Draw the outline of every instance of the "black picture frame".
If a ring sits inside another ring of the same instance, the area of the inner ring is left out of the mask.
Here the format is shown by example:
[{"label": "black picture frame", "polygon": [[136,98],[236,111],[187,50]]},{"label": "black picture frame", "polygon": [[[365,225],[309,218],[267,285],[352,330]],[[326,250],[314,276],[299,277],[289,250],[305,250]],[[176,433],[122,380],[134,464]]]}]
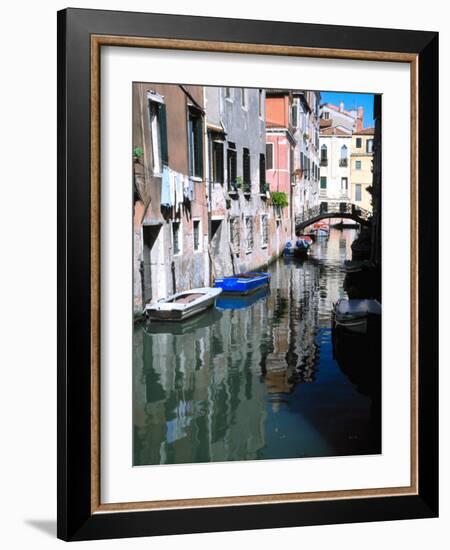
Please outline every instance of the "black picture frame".
[{"label": "black picture frame", "polygon": [[[438,513],[438,159],[438,33],[430,32],[214,18],[78,9],[58,11],[58,475],[58,537],[65,540],[80,540],[267,528],[436,517]],[[93,479],[91,445],[91,362],[92,354],[91,323],[91,147],[91,35],[128,36],[203,41],[291,46],[348,51],[397,52],[417,55],[418,65],[417,81],[418,87],[417,119],[418,219],[421,243],[418,249],[418,453],[418,492],[414,495],[368,498],[350,498],[296,502],[194,507],[186,508],[93,513],[91,500]]]}]

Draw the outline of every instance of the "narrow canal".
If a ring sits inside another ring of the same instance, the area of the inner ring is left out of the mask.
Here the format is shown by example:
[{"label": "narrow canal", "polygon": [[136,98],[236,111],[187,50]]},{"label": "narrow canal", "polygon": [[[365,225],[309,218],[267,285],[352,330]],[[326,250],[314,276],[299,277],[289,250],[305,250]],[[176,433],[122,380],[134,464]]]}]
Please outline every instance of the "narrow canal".
[{"label": "narrow canal", "polygon": [[[135,328],[133,377],[134,465],[161,464],[371,454],[380,452],[380,411],[370,384],[358,384],[333,357],[331,317],[334,302],[345,296],[343,262],[351,257],[350,246],[355,237],[355,230],[332,230],[329,239],[316,242],[312,247],[309,258],[302,262],[281,258],[268,268],[272,274],[270,290],[245,298],[219,298],[216,309],[168,330],[164,325],[155,324],[153,330],[141,325]],[[366,358],[361,357],[360,369],[365,369]]]}]

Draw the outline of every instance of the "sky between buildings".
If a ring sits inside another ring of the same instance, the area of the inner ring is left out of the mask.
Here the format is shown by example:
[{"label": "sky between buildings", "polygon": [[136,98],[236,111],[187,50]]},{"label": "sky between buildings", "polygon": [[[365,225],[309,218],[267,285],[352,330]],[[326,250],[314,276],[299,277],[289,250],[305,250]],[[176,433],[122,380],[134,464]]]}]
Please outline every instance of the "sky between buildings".
[{"label": "sky between buildings", "polygon": [[345,110],[357,109],[361,105],[364,109],[364,113],[363,128],[374,127],[373,108],[374,95],[372,94],[338,92],[321,92],[321,103],[331,103],[337,106],[343,101]]}]

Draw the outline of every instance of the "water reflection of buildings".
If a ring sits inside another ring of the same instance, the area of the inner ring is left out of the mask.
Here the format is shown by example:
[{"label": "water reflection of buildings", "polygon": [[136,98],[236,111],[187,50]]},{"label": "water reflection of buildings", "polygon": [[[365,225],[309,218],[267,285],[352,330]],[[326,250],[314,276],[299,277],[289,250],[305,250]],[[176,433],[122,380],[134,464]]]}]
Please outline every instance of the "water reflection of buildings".
[{"label": "water reflection of buildings", "polygon": [[[135,330],[134,391],[134,464],[206,462],[266,458],[268,417],[291,406],[298,397],[297,387],[301,384],[315,382],[321,364],[320,353],[324,332],[331,340],[330,315],[333,304],[342,293],[343,272],[341,267],[354,236],[347,230],[342,232],[332,229],[333,237],[322,243],[316,243],[312,257],[303,263],[278,261],[271,266],[272,277],[270,292],[239,309],[228,309],[225,302],[222,310],[213,309],[176,334],[154,325],[155,334],[142,329]],[[293,432],[290,437],[297,438],[302,436]]]}]

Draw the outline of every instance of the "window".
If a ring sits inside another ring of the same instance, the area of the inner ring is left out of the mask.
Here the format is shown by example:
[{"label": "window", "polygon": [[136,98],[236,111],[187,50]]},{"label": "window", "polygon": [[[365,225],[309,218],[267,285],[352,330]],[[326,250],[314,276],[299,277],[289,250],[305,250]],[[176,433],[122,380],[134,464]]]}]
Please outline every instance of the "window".
[{"label": "window", "polygon": [[213,141],[212,144],[212,181],[219,183],[224,183],[224,151],[223,142]]},{"label": "window", "polygon": [[250,152],[248,148],[243,148],[243,163],[242,167],[243,171],[243,188],[244,192],[250,192],[251,188],[251,177],[250,156]]},{"label": "window", "polygon": [[297,113],[298,115],[297,106],[298,105],[292,105],[291,112],[291,117],[292,125],[295,129],[297,127],[298,123],[298,118]]},{"label": "window", "polygon": [[247,95],[246,90],[245,88],[241,88],[241,104],[243,108],[246,108],[247,106]]},{"label": "window", "polygon": [[266,170],[272,170],[273,168],[273,158],[274,144],[272,143],[266,143]]},{"label": "window", "polygon": [[358,149],[362,147],[362,138],[358,137],[356,139],[356,148],[358,148]]},{"label": "window", "polygon": [[326,190],[327,186],[327,177],[322,176],[321,178],[320,176],[320,189]]},{"label": "window", "polygon": [[361,166],[362,166],[361,160],[356,160],[355,163],[355,169],[357,170],[361,170]]},{"label": "window", "polygon": [[320,160],[321,158],[321,166],[327,166],[328,162],[327,153],[327,147],[324,143],[321,148],[321,155]]},{"label": "window", "polygon": [[155,174],[161,174],[163,165],[168,165],[167,127],[166,114],[166,108],[165,104],[159,101],[154,101],[150,99],[149,102],[149,110],[152,146],[153,172]]},{"label": "window", "polygon": [[189,159],[189,165],[190,175],[201,178],[203,177],[203,131],[202,118],[200,113],[197,109],[189,108],[188,129]]},{"label": "window", "polygon": [[172,225],[172,234],[173,250],[173,254],[176,255],[180,253],[181,249],[180,222],[173,222]]},{"label": "window", "polygon": [[268,216],[269,215],[265,214],[261,216],[261,245],[262,247],[266,247],[268,243]]},{"label": "window", "polygon": [[230,217],[230,241],[232,245],[235,254],[239,254],[240,250],[240,222],[238,216]]},{"label": "window", "polygon": [[366,152],[369,153],[373,153],[373,139],[368,139],[366,142]]},{"label": "window", "polygon": [[266,191],[266,166],[265,155],[260,153],[259,158],[259,177],[260,189],[260,193],[265,193]]},{"label": "window", "polygon": [[362,188],[361,184],[355,184],[355,202],[357,202],[361,201],[361,194]]},{"label": "window", "polygon": [[194,220],[193,223],[193,233],[194,247],[194,251],[199,251],[201,247],[200,234],[200,220]]},{"label": "window", "polygon": [[259,101],[258,106],[259,117],[261,117],[261,119],[264,115],[264,97],[263,92],[261,89],[259,90],[258,101]]},{"label": "window", "polygon": [[230,99],[231,99],[231,89],[230,87],[226,87],[224,88],[225,98]]},{"label": "window", "polygon": [[303,172],[304,169],[304,155],[302,151],[300,154],[300,167]]},{"label": "window", "polygon": [[330,113],[328,112],[324,112],[323,117],[325,120],[329,120],[330,117]]},{"label": "window", "polygon": [[229,141],[229,147],[227,151],[227,184],[230,191],[235,189],[236,180],[237,174],[237,156],[234,144]]},{"label": "window", "polygon": [[347,146],[345,145],[344,144],[341,148],[340,155],[340,159],[339,166],[344,167],[342,166],[347,166],[348,162],[347,157]]},{"label": "window", "polygon": [[246,252],[248,253],[252,251],[253,249],[253,217],[249,216],[245,218],[246,240]]},{"label": "window", "polygon": [[341,190],[342,194],[346,194],[348,190],[348,178],[346,177],[342,177],[341,180]]}]

